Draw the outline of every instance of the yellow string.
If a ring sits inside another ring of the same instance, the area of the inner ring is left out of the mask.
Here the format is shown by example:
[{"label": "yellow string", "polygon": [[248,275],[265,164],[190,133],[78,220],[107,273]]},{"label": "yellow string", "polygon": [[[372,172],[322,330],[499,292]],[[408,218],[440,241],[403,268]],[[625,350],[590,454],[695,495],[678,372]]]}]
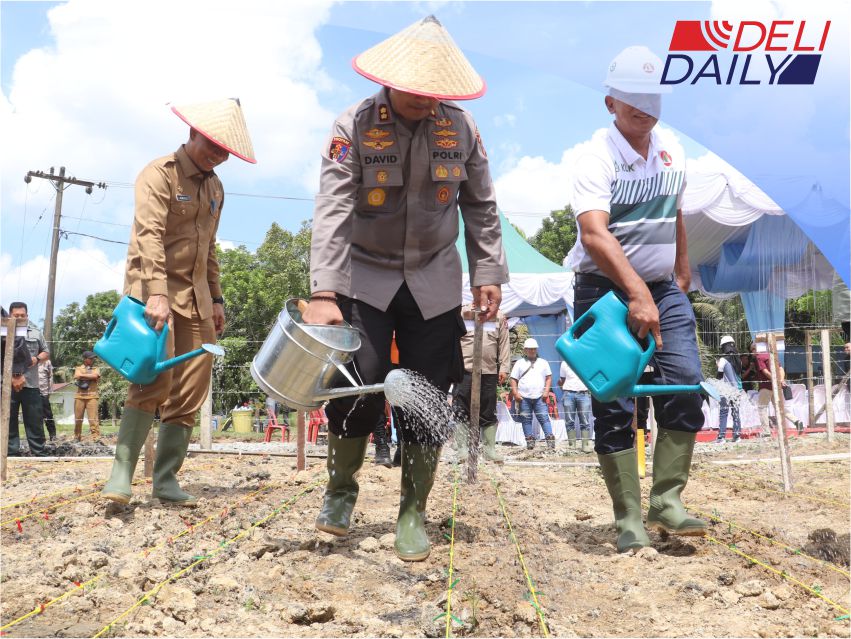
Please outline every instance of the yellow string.
[{"label": "yellow string", "polygon": [[784,571],[779,571],[772,567],[750,556],[736,548],[722,542],[707,534],[706,539],[727,549],[745,558],[749,561],[757,565],[761,566],[783,578],[799,585],[811,593],[822,599],[838,610],[845,614],[850,614],[848,610],[820,593],[816,590],[793,577]]},{"label": "yellow string", "polygon": [[453,589],[454,553],[454,542],[455,520],[457,509],[457,498],[459,474],[456,466],[454,473],[453,498],[451,521],[450,543],[449,556],[449,562],[447,590],[446,622],[445,637],[451,637],[451,597]]},{"label": "yellow string", "polygon": [[201,563],[215,556],[233,543],[248,535],[253,529],[271,519],[287,509],[300,498],[325,482],[324,478],[307,487],[300,493],[292,497],[270,513],[230,539],[222,543],[208,554],[201,557],[187,566],[156,585],[146,593],[129,608],[104,627],[91,638],[95,639],[103,635],[110,630],[112,626],[120,621],[150,598],[158,593],[164,586],[180,577]]},{"label": "yellow string", "polygon": [[542,608],[538,599],[536,591],[527,568],[525,562],[520,545],[513,530],[504,500],[499,490],[499,486],[493,477],[488,472],[488,475],[495,490],[505,519],[508,527],[510,536],[516,548],[520,564],[524,574],[529,592],[530,592],[542,632],[545,637],[549,637],[549,632],[543,614]]}]

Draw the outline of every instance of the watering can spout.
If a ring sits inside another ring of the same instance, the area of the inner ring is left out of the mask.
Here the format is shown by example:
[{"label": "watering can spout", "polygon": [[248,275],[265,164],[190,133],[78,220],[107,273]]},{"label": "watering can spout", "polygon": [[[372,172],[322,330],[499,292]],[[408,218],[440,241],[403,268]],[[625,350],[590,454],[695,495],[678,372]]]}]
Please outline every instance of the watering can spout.
[{"label": "watering can spout", "polygon": [[158,362],[155,366],[155,370],[157,374],[174,367],[183,362],[205,353],[209,353],[213,355],[222,356],[225,352],[223,348],[214,344],[204,344],[199,348],[170,359]]}]

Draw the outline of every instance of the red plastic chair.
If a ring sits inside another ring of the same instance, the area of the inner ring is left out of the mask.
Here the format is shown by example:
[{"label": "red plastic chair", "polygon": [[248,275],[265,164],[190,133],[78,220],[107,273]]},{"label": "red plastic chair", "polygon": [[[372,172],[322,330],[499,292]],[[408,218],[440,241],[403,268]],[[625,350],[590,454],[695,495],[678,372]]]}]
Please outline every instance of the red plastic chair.
[{"label": "red plastic chair", "polygon": [[319,410],[310,411],[309,416],[307,432],[307,442],[316,444],[321,426],[327,426],[328,420],[323,409],[317,409]]},{"label": "red plastic chair", "polygon": [[270,442],[274,429],[281,429],[281,442],[289,442],[290,436],[289,427],[285,422],[283,425],[278,423],[276,415],[272,411],[267,409],[267,415],[269,420],[265,429],[265,435],[264,442]]}]

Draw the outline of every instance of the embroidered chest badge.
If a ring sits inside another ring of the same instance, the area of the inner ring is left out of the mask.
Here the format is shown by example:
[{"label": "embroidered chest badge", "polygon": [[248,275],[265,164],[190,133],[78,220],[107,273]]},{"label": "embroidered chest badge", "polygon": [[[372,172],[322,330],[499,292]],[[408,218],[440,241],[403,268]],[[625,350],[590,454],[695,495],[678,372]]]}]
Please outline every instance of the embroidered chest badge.
[{"label": "embroidered chest badge", "polygon": [[379,188],[375,188],[368,193],[367,200],[370,206],[381,206],[384,204],[386,197],[386,193],[383,189]]},{"label": "embroidered chest badge", "polygon": [[348,156],[351,148],[352,142],[344,137],[336,136],[332,138],[329,149],[329,158],[336,163],[342,163]]},{"label": "embroidered chest badge", "polygon": [[437,199],[440,204],[448,204],[450,197],[450,191],[448,187],[445,186],[440,188],[437,192]]},{"label": "embroidered chest badge", "polygon": [[391,140],[368,140],[362,142],[364,146],[366,146],[375,150],[380,151],[391,146],[395,144],[395,141]]},{"label": "embroidered chest badge", "polygon": [[449,149],[454,148],[458,145],[458,141],[450,139],[436,139],[435,144],[439,147],[445,149]]},{"label": "embroidered chest badge", "polygon": [[387,171],[383,170],[379,170],[376,174],[376,179],[380,184],[386,183],[389,178],[389,175]]},{"label": "embroidered chest badge", "polygon": [[434,135],[441,137],[450,137],[458,135],[457,131],[446,129],[442,129],[434,132]]},{"label": "embroidered chest badge", "polygon": [[452,120],[448,118],[444,117],[440,119],[437,119],[435,122],[436,126],[441,127],[448,127],[452,125]]},{"label": "embroidered chest badge", "polygon": [[366,132],[366,136],[372,139],[379,140],[385,138],[390,135],[390,132],[386,130],[374,128]]},{"label": "embroidered chest badge", "polygon": [[663,150],[658,154],[663,163],[665,167],[670,167],[672,164],[672,158],[668,152]]},{"label": "embroidered chest badge", "polygon": [[438,165],[435,170],[435,176],[440,179],[448,178],[449,173],[447,169],[444,165]]}]

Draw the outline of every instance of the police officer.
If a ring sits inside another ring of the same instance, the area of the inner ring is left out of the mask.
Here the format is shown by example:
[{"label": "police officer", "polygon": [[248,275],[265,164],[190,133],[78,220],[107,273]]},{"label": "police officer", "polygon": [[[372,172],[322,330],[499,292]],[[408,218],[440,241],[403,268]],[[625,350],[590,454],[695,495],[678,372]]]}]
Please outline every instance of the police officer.
[{"label": "police officer", "polygon": [[[575,274],[575,313],[577,318],[611,289],[628,303],[628,323],[639,338],[656,339],[652,383],[696,384],[703,380],[696,341],[694,314],[686,294],[691,279],[680,202],[685,186],[685,161],[675,150],[666,147],[653,130],[661,113],[662,61],[644,46],[632,46],[619,53],[610,64],[605,84],[610,89],[604,103],[614,118],[605,138],[593,144],[577,164],[574,201],[579,237],[567,259]],[[654,446],[653,481],[646,525],[679,535],[705,535],[705,523],[688,515],[679,497],[688,480],[695,439],[704,422],[701,397],[697,393],[654,397],[655,412],[660,425]],[[595,448],[613,505],[619,552],[650,545],[642,520],[641,497],[632,423],[633,399],[625,398],[607,403],[591,400],[595,423]]]},{"label": "police officer", "polygon": [[[510,369],[510,342],[507,319],[503,313],[499,312],[494,321],[486,322],[483,327],[480,393],[480,410],[479,423],[485,460],[501,464],[505,460],[496,452],[496,442],[497,420],[496,415],[497,385],[504,383]],[[462,382],[453,389],[453,405],[456,412],[462,419],[469,418],[471,400],[475,318],[473,304],[463,307],[462,314],[467,332],[462,338],[461,343],[465,370]],[[462,424],[455,432],[459,461],[466,460],[468,453],[468,429]]]},{"label": "police officer", "polygon": [[[303,316],[306,323],[331,324],[347,321],[360,330],[363,342],[350,369],[367,384],[382,381],[390,367],[390,348],[394,329],[402,368],[416,370],[444,393],[463,373],[459,339],[465,331],[461,316],[461,264],[455,246],[459,230],[458,207],[463,215],[474,302],[484,312],[483,321],[494,319],[501,300],[501,286],[508,278],[495,197],[485,151],[471,115],[447,99],[472,99],[483,94],[485,86],[441,24],[431,15],[356,57],[352,65],[359,73],[383,85],[380,91],[338,116],[323,153],[320,186],[314,214],[311,260],[311,300]],[[316,521],[316,529],[337,535],[346,535],[359,488],[354,476],[363,463],[368,437],[383,410],[384,396],[372,394],[356,401],[350,398],[331,401],[326,411],[329,421],[329,479],[321,511]],[[424,560],[431,550],[424,524],[426,501],[433,484],[443,437],[411,425],[401,413],[398,419],[402,443],[401,496],[395,543],[396,555],[407,561]]]},{"label": "police officer", "polygon": [[74,382],[77,387],[75,398],[75,441],[82,441],[82,424],[84,412],[87,417],[92,437],[95,441],[100,438],[98,407],[99,401],[98,383],[100,378],[99,368],[94,366],[95,353],[88,350],[82,353],[83,361],[82,365],[75,367],[74,374]]},{"label": "police officer", "polygon": [[[136,181],[135,215],[128,252],[124,293],[145,302],[146,321],[158,332],[169,323],[167,346],[169,358],[199,348],[202,343],[214,343],[226,324],[215,243],[223,202],[223,185],[213,170],[232,154],[248,162],[256,162],[239,100],[227,99],[221,101],[172,107],[172,111],[190,127],[189,140],[175,152],[153,161],[143,169]],[[166,503],[195,506],[197,499],[180,488],[176,476],[186,455],[197,412],[206,398],[212,367],[212,357],[195,357],[161,374],[150,385],[131,384],[121,421],[112,473],[101,495],[119,503],[128,503],[131,497],[131,481],[139,454],[158,408],[161,416],[153,478],[153,496]]]}]

